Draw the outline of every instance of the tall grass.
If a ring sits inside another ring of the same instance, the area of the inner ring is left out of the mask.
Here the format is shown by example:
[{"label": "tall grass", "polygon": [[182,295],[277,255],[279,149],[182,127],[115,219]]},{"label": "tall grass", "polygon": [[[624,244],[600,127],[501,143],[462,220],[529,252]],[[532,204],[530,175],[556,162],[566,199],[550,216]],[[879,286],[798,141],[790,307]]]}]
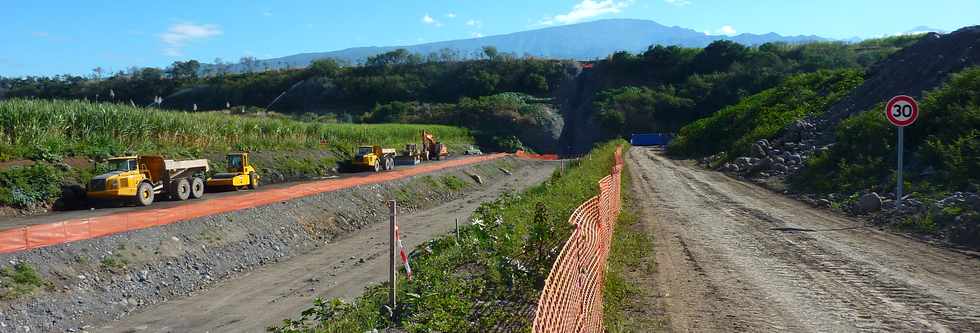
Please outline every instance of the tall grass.
[{"label": "tall grass", "polygon": [[52,154],[70,156],[109,156],[126,152],[191,154],[206,151],[253,149],[298,149],[324,147],[349,147],[361,144],[380,144],[392,147],[419,140],[419,131],[423,129],[434,132],[441,141],[450,145],[459,145],[473,142],[467,129],[437,125],[379,124],[336,124],[305,122],[288,119],[238,116],[221,113],[188,113],[83,101],[61,101],[26,99],[0,100],[0,160],[15,158],[34,158]]}]

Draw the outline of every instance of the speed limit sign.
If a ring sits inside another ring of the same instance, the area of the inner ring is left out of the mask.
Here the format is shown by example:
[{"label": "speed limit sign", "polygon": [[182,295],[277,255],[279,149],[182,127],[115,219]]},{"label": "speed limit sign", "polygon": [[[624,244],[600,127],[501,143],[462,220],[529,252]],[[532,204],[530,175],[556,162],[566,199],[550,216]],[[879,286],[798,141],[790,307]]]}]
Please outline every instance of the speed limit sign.
[{"label": "speed limit sign", "polygon": [[915,122],[918,117],[918,104],[914,98],[904,95],[900,95],[892,98],[887,104],[885,111],[886,116],[893,125],[900,127],[904,127],[910,125]]}]

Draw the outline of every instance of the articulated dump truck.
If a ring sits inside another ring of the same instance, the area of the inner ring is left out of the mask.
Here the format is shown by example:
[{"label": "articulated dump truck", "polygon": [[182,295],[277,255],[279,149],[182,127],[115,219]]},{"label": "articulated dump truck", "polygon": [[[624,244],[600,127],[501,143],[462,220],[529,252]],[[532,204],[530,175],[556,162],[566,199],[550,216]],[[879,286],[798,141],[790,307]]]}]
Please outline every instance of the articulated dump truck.
[{"label": "articulated dump truck", "polygon": [[167,160],[160,156],[142,155],[138,156],[116,157],[108,160],[111,171],[94,177],[88,185],[86,194],[89,198],[119,200],[128,200],[142,206],[148,206],[161,194],[177,200],[186,200],[190,198],[199,198],[203,196],[205,187],[204,178],[205,173],[209,171],[208,159],[185,160],[181,161]]}]

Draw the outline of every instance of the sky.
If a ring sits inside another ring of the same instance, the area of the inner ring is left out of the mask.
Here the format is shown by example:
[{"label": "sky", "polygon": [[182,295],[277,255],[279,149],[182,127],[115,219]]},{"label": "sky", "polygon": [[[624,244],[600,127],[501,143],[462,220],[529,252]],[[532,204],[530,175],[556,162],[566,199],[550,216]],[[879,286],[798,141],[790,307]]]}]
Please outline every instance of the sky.
[{"label": "sky", "polygon": [[212,63],[216,58],[236,62],[242,57],[272,58],[307,52],[322,52],[360,46],[410,45],[437,41],[478,37],[611,18],[649,19],[670,26],[680,26],[711,34],[763,33],[774,32],[784,35],[815,35],[837,39],[880,37],[904,32],[922,26],[949,31],[965,26],[980,24],[980,0],[825,0],[815,1],[793,0],[515,0],[473,1],[460,0],[410,1],[181,1],[89,1],[0,0],[0,76],[52,75],[61,74],[91,75],[97,66],[107,74],[132,67],[164,67],[175,61],[193,59]]}]

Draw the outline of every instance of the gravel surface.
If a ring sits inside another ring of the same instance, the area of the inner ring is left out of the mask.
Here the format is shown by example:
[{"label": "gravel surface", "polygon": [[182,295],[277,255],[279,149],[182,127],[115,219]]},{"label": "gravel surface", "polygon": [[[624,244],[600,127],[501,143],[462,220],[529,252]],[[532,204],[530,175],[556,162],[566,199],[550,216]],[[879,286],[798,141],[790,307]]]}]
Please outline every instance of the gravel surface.
[{"label": "gravel surface", "polygon": [[868,227],[857,221],[820,210],[753,185],[734,180],[720,173],[703,170],[684,162],[667,159],[658,152],[642,148],[632,148],[627,164],[633,172],[634,188],[647,203],[642,205],[641,218],[655,236],[657,263],[656,282],[661,304],[670,318],[670,330],[684,332],[781,331],[808,332],[898,331],[903,332],[975,332],[980,325],[980,262],[978,258],[932,246]]},{"label": "gravel surface", "polygon": [[[160,303],[180,298],[215,286],[218,282],[246,274],[256,269],[317,250],[331,248],[338,239],[353,232],[386,220],[384,200],[396,198],[404,202],[402,213],[409,214],[479,191],[503,179],[514,178],[497,169],[501,167],[514,171],[537,168],[547,163],[507,158],[377,185],[371,185],[321,194],[271,205],[201,218],[159,227],[12,254],[0,255],[0,270],[23,261],[36,269],[47,285],[29,296],[0,302],[0,332],[74,331],[93,330],[93,325],[121,318]],[[438,183],[447,176],[455,177],[470,185],[456,192],[445,191]],[[480,174],[486,185],[477,185],[468,174]]]}]

